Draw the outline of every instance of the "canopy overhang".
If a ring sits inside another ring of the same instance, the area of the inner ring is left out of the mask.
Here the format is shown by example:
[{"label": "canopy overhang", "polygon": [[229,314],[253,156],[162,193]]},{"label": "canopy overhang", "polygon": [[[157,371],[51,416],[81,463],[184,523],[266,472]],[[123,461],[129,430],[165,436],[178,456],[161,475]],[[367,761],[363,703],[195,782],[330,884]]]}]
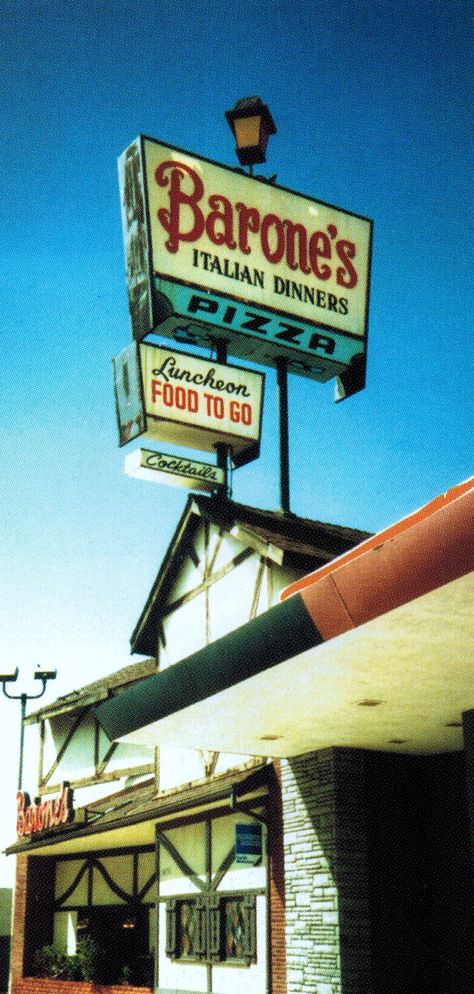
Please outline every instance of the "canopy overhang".
[{"label": "canopy overhang", "polygon": [[96,715],[109,737],[123,741],[163,744],[260,756],[289,757],[320,748],[342,746],[422,753],[462,749],[462,712],[474,707],[472,671],[474,556],[472,537],[474,493],[472,479],[419,511],[308,578],[280,604],[211,645],[100,705]]}]

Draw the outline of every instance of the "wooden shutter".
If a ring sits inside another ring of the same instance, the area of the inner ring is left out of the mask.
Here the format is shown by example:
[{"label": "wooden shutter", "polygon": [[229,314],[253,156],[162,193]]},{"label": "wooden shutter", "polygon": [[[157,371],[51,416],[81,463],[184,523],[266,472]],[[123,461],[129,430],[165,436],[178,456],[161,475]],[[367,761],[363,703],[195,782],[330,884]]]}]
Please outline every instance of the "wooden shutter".
[{"label": "wooden shutter", "polygon": [[200,959],[205,959],[207,950],[207,936],[208,932],[207,923],[207,906],[205,897],[202,895],[197,895],[195,902],[199,917],[199,921],[198,940],[196,952]]},{"label": "wooden shutter", "polygon": [[177,903],[176,899],[171,898],[166,901],[166,940],[165,949],[166,955],[175,958],[177,950]]},{"label": "wooden shutter", "polygon": [[220,959],[221,949],[221,926],[220,903],[220,897],[216,894],[210,894],[208,898],[207,930],[208,946],[208,956],[210,960],[216,961]]},{"label": "wooden shutter", "polygon": [[256,896],[253,894],[246,894],[243,899],[243,904],[246,922],[245,937],[245,956],[248,963],[252,962],[256,962],[257,954],[256,917]]}]

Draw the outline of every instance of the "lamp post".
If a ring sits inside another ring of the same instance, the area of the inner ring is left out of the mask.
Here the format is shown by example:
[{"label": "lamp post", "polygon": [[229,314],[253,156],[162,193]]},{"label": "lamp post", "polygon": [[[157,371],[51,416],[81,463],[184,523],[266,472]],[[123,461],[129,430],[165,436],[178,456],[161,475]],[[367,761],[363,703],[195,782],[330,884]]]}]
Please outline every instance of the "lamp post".
[{"label": "lamp post", "polygon": [[[225,115],[236,141],[236,153],[241,165],[248,165],[250,174],[253,175],[253,165],[266,162],[266,150],[269,136],[276,133],[276,127],[269,109],[258,96],[239,99],[233,109],[226,111]],[[288,410],[288,374],[286,361],[283,357],[276,360],[278,395],[279,421],[280,508],[284,514],[290,514],[289,475],[289,433]],[[272,177],[268,182],[273,182],[276,177]],[[265,177],[255,177],[260,180]]]},{"label": "lamp post", "polygon": [[42,687],[39,693],[32,695],[26,693],[22,693],[17,695],[7,693],[6,684],[13,683],[18,679],[19,671],[18,666],[13,673],[0,673],[0,680],[2,683],[3,692],[6,697],[11,700],[19,700],[21,704],[20,746],[19,761],[19,767],[18,790],[21,790],[22,785],[23,769],[24,733],[24,722],[26,714],[26,709],[27,701],[41,698],[46,690],[47,681],[57,678],[57,670],[44,670],[38,669],[34,674],[34,679],[42,680]]}]

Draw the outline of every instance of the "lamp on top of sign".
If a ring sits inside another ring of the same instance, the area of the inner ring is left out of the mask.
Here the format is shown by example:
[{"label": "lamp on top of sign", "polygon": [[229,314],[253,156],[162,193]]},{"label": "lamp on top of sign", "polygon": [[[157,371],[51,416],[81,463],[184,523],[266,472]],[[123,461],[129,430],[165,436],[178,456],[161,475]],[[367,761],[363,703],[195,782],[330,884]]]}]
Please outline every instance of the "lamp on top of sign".
[{"label": "lamp on top of sign", "polygon": [[142,435],[153,440],[211,452],[220,444],[225,444],[230,449],[233,466],[240,466],[258,457],[260,443],[264,378],[263,374],[235,366],[218,364],[198,357],[141,342],[132,343],[113,360],[117,417],[119,433],[119,444],[123,445]]},{"label": "lamp on top of sign", "polygon": [[119,169],[129,302],[134,337],[140,341],[152,332],[193,345],[212,347],[224,337],[232,354],[264,365],[275,365],[283,359],[289,371],[323,382],[337,375],[346,382],[345,396],[364,386],[372,226],[369,219],[231,169],[141,135],[119,159]]}]

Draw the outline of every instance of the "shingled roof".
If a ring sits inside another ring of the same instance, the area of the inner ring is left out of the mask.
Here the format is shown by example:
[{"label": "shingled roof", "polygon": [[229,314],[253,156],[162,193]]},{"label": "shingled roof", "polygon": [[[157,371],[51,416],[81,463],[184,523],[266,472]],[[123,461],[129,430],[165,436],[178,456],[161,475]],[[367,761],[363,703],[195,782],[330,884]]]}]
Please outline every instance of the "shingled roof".
[{"label": "shingled roof", "polygon": [[68,712],[72,712],[93,704],[98,703],[113,694],[139,680],[146,678],[156,671],[156,661],[152,657],[139,662],[135,662],[128,665],[80,688],[72,691],[58,698],[52,703],[29,715],[25,720],[25,724],[31,724]]}]

